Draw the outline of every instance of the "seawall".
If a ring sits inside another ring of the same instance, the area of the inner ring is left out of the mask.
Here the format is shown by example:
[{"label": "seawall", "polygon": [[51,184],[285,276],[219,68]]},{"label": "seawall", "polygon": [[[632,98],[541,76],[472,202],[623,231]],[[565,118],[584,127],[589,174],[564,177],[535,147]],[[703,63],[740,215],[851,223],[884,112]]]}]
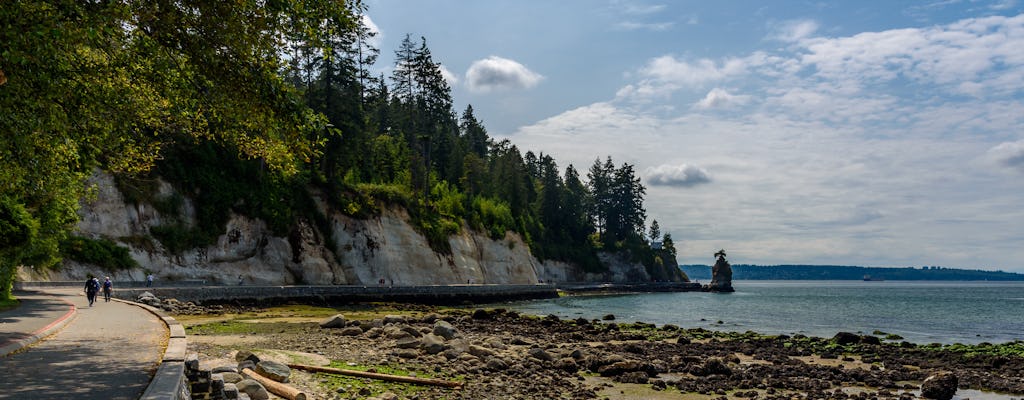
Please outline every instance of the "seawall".
[{"label": "seawall", "polygon": [[570,293],[631,293],[654,292],[683,292],[702,291],[701,284],[693,282],[642,282],[638,283],[605,283],[601,284],[589,283],[559,283],[557,286],[558,290]]},{"label": "seawall", "polygon": [[[556,286],[544,284],[522,285],[475,285],[379,286],[344,285],[302,286],[260,286],[250,285],[228,286],[176,286],[132,287],[114,282],[113,297],[134,301],[142,293],[149,292],[159,298],[174,298],[183,302],[193,302],[198,304],[237,303],[274,304],[288,302],[299,302],[315,304],[329,304],[378,301],[430,304],[490,303],[505,301],[553,298],[558,296]],[[35,282],[19,282],[21,288],[34,287]],[[58,286],[58,282],[39,282],[41,286]],[[79,282],[65,282],[65,286],[79,286]]]}]

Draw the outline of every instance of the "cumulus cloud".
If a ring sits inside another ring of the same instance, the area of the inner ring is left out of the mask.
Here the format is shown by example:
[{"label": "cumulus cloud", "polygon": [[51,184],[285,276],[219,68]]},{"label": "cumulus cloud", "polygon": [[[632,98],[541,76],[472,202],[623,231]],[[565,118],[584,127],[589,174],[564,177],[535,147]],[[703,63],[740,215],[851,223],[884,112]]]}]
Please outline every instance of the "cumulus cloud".
[{"label": "cumulus cloud", "polygon": [[525,66],[513,60],[495,56],[491,56],[484,59],[475,61],[466,72],[466,79],[469,90],[476,92],[486,92],[530,88],[536,85],[542,80],[543,76],[532,71]]},{"label": "cumulus cloud", "polygon": [[726,108],[743,105],[747,103],[750,99],[750,95],[734,95],[723,89],[719,88],[715,88],[709,91],[705,97],[695,104],[695,108],[707,110],[707,109]]},{"label": "cumulus cloud", "polygon": [[948,25],[925,28],[912,28],[863,33],[847,37],[830,39],[818,38],[806,40],[806,52],[799,62],[822,79],[851,81],[860,84],[867,84],[905,79],[927,84],[936,84],[939,88],[952,93],[974,95],[984,92],[1011,93],[1021,89],[1020,69],[1024,66],[1024,54],[1017,49],[1024,48],[1024,14],[1013,17],[996,16],[963,20]]},{"label": "cumulus cloud", "polygon": [[662,165],[646,169],[645,174],[647,181],[650,185],[657,186],[689,187],[712,182],[706,170],[693,165],[681,164],[679,165]]},{"label": "cumulus cloud", "polygon": [[1024,170],[1024,140],[1013,142],[1004,142],[990,149],[989,154],[998,164],[1002,166]]},{"label": "cumulus cloud", "polygon": [[459,80],[458,76],[447,69],[444,65],[440,65],[440,71],[443,78],[447,81],[450,86],[454,86],[458,84]]},{"label": "cumulus cloud", "polygon": [[810,37],[818,30],[819,25],[816,21],[810,20],[792,20],[778,24],[773,27],[773,33],[769,38],[785,42],[797,42],[803,39]]}]

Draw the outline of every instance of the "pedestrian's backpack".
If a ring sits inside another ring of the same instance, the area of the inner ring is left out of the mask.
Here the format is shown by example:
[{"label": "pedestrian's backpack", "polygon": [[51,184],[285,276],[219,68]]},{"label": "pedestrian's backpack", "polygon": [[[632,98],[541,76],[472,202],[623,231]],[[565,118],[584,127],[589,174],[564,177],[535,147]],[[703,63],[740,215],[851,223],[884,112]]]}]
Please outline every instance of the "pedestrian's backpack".
[{"label": "pedestrian's backpack", "polygon": [[88,287],[89,289],[94,291],[99,289],[99,285],[97,281],[93,280],[90,280],[88,283]]}]

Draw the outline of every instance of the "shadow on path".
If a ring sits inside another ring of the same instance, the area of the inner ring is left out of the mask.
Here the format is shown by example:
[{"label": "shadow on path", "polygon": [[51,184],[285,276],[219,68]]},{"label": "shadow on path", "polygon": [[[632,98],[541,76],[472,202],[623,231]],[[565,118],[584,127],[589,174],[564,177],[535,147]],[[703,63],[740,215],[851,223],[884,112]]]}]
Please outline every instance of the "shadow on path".
[{"label": "shadow on path", "polygon": [[16,354],[0,359],[0,373],[5,383],[0,391],[0,399],[127,399],[134,400],[139,398],[148,385],[166,346],[167,329],[157,317],[136,306],[117,302],[99,302],[90,309],[84,296],[67,290],[53,293],[75,304],[78,308],[78,315],[60,332]]}]

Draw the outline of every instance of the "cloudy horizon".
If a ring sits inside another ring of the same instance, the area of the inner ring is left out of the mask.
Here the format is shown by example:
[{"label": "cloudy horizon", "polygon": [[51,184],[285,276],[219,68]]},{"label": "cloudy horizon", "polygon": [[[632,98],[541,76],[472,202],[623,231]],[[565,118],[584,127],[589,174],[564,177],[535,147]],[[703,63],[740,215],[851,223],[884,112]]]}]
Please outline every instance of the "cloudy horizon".
[{"label": "cloudy horizon", "polygon": [[[726,248],[733,263],[892,266],[941,266],[1024,272],[1024,71],[1024,10],[1014,2],[947,2],[903,8],[881,2],[863,5],[821,3],[816,9],[795,4],[742,11],[697,3],[686,6],[627,1],[595,2],[500,2],[470,5],[462,12],[493,17],[487,25],[465,24],[458,38],[428,36],[434,56],[451,72],[456,104],[472,104],[493,137],[507,138],[522,149],[552,155],[562,169],[571,164],[581,171],[605,156],[634,165],[647,187],[646,213],[676,240],[680,264],[711,263],[716,249]],[[383,0],[371,3],[369,13],[385,42],[421,25],[405,26],[389,12],[396,4]],[[572,9],[579,20],[554,25],[552,13]],[[555,6],[535,22],[520,14]],[[604,50],[580,47],[592,39],[603,39]],[[692,41],[697,32],[720,43]],[[426,4],[451,5],[445,0]]]}]

